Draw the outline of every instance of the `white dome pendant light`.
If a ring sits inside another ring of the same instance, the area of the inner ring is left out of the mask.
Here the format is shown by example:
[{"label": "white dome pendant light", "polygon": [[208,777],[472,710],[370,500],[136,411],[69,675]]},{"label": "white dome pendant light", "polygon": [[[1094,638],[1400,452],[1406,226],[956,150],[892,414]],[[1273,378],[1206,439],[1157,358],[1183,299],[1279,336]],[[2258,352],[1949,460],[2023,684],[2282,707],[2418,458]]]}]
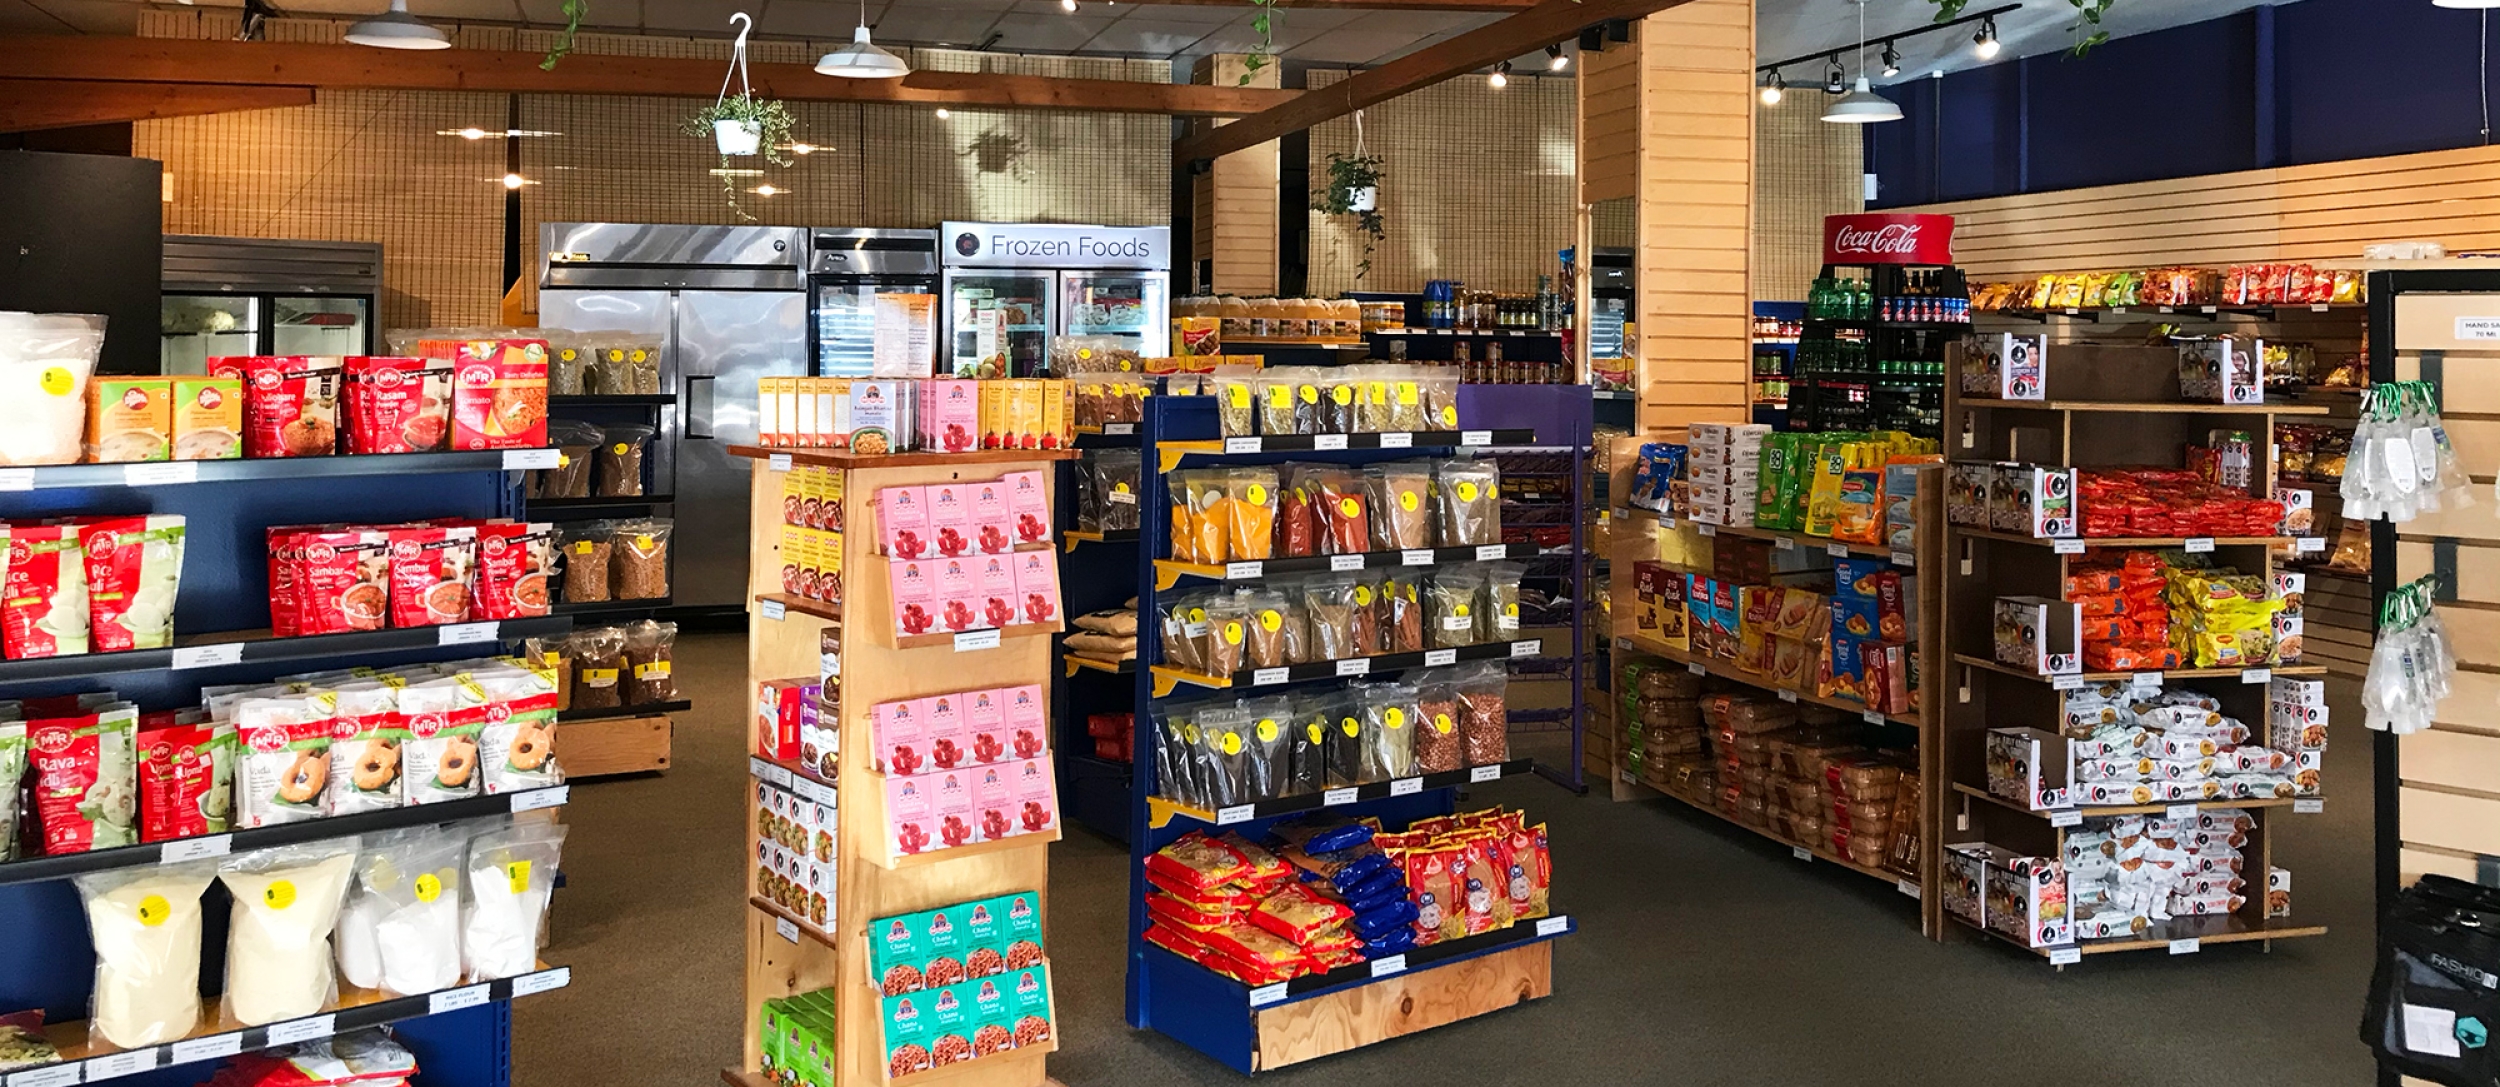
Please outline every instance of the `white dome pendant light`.
[{"label": "white dome pendant light", "polygon": [[408,50],[432,50],[449,49],[451,45],[444,31],[412,15],[407,9],[405,0],[391,0],[388,12],[352,24],[343,38],[349,43],[373,47]]},{"label": "white dome pendant light", "polygon": [[1853,90],[1831,103],[1820,119],[1834,123],[1867,124],[1897,121],[1903,119],[1903,113],[1897,104],[1875,93],[1865,72],[1865,12],[1867,0],[1853,0],[1859,12],[1858,64],[1859,74]]},{"label": "white dome pendant light", "polygon": [[865,22],[864,0],[862,0],[859,20],[852,43],[823,55],[813,68],[817,73],[832,76],[863,79],[894,79],[909,75],[912,69],[902,58],[873,44],[869,28]]}]

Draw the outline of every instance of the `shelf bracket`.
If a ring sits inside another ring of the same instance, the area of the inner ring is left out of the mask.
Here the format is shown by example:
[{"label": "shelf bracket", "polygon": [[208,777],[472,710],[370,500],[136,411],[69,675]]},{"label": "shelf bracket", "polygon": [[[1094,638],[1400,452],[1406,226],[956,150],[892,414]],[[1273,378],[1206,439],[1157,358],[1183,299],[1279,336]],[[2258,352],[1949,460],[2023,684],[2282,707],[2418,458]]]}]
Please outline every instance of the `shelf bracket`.
[{"label": "shelf bracket", "polygon": [[1187,454],[1187,450],[1158,445],[1157,460],[1159,467],[1159,473],[1169,473],[1178,467]]}]

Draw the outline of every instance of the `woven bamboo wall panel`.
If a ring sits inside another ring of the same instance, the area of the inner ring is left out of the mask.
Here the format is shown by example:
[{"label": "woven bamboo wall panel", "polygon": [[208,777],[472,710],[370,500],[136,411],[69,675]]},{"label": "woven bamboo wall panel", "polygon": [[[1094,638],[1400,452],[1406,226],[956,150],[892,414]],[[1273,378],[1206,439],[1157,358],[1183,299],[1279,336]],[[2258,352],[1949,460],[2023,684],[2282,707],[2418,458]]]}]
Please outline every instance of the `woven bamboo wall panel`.
[{"label": "woven bamboo wall panel", "polygon": [[[1354,279],[1364,240],[1352,218],[1310,212],[1309,291],[1325,297],[1351,290],[1419,290],[1427,279],[1456,279],[1475,289],[1522,293],[1534,291],[1537,274],[1558,271],[1557,251],[1572,244],[1576,206],[1575,81],[1514,74],[1507,87],[1493,90],[1482,76],[1464,76],[1373,106],[1363,114],[1365,147],[1383,160],[1380,205],[1387,226],[1366,279]],[[1342,117],[1311,129],[1309,160],[1313,186],[1325,184],[1328,154],[1355,151],[1354,121]],[[1312,70],[1306,82],[1313,90],[1343,81],[1344,72]]]},{"label": "woven bamboo wall panel", "polygon": [[1823,217],[1864,211],[1861,126],[1820,121],[1821,95],[1802,91],[1792,94],[1783,104],[1756,109],[1755,205],[1753,291],[1756,300],[1802,301],[1820,270]]}]

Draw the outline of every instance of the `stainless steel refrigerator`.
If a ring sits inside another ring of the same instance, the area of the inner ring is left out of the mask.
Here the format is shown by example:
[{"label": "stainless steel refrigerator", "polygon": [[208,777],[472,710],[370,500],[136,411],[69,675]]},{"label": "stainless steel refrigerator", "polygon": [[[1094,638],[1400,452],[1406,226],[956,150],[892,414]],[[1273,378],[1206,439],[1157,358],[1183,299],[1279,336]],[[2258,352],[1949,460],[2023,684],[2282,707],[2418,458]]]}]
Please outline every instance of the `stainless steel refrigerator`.
[{"label": "stainless steel refrigerator", "polygon": [[749,466],[728,454],[727,445],[755,443],[759,378],[808,373],[808,234],[803,228],[549,223],[542,225],[540,325],[576,331],[622,330],[651,335],[662,342],[662,391],[677,397],[676,410],[661,413],[663,431],[655,445],[654,486],[668,485],[676,520],[672,606],[705,610],[743,608],[748,595]]},{"label": "stainless steel refrigerator", "polygon": [[815,367],[816,377],[872,377],[874,357],[875,297],[880,294],[936,294],[941,280],[936,231],[865,228],[820,228],[809,231]]},{"label": "stainless steel refrigerator", "polygon": [[163,238],[160,356],[161,373],[204,374],[206,358],[232,355],[339,356],[373,354],[382,279],[382,247],[375,243],[286,240],[169,235]]},{"label": "stainless steel refrigerator", "polygon": [[1144,358],[1170,355],[1169,302],[1170,228],[947,222],[938,232],[943,262],[947,334],[939,364],[959,376],[1024,377],[1052,372],[1054,346],[1068,336],[1103,336]]}]

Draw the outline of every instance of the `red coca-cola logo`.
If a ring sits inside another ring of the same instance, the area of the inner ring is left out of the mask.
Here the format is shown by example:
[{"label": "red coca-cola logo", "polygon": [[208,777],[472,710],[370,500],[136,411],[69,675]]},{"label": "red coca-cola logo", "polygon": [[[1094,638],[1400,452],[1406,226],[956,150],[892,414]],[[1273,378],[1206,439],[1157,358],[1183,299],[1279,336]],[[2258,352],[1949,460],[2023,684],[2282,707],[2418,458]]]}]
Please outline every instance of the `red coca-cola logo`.
[{"label": "red coca-cola logo", "polygon": [[333,546],[326,544],[313,544],[304,548],[303,558],[309,561],[317,563],[328,563],[336,559],[337,552]]},{"label": "red coca-cola logo", "polygon": [[1870,231],[1844,226],[1837,231],[1834,240],[1834,250],[1839,253],[1872,254],[1903,254],[1915,252],[1921,227],[1917,225],[1891,224]]},{"label": "red coca-cola logo", "polygon": [[1825,217],[1825,263],[1845,265],[1899,264],[1945,265],[1953,263],[1952,242],[1955,224],[1952,216],[1874,213]]},{"label": "red coca-cola logo", "polygon": [[431,738],[440,732],[446,725],[446,718],[440,714],[427,713],[417,715],[407,718],[406,724],[411,734],[420,739]]},{"label": "red coca-cola logo", "polygon": [[73,739],[67,729],[50,729],[37,732],[31,737],[30,744],[36,751],[50,755],[58,755],[68,751]]},{"label": "red coca-cola logo", "polygon": [[285,750],[288,745],[288,737],[284,728],[263,728],[250,731],[246,744],[253,750],[262,753],[277,753]]}]

